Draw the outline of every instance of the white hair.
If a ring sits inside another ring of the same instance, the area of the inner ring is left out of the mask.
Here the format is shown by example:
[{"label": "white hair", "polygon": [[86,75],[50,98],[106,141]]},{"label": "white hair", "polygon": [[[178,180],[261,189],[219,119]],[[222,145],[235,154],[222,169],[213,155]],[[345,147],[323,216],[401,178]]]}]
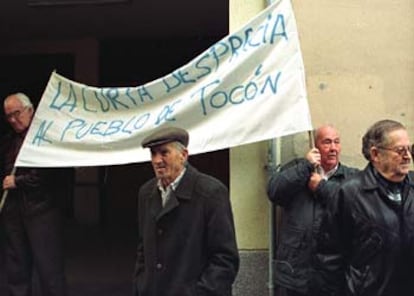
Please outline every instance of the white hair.
[{"label": "white hair", "polygon": [[7,97],[5,101],[7,101],[9,98],[14,96],[22,103],[23,107],[26,107],[33,108],[33,105],[30,99],[26,94],[20,92],[18,93],[12,94]]}]

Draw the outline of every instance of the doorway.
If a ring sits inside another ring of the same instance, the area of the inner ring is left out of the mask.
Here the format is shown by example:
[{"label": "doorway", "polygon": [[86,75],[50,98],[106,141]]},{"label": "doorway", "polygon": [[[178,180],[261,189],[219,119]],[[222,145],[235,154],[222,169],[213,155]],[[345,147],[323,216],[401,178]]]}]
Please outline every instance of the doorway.
[{"label": "doorway", "polygon": [[[67,202],[65,206],[66,221],[65,248],[69,296],[118,295],[116,296],[130,295],[132,288],[132,275],[135,257],[136,219],[136,199],[139,187],[154,175],[149,162],[143,163],[102,167],[70,168],[66,176],[67,184],[62,189],[62,194]],[[98,82],[99,86],[120,86],[141,85],[165,75],[188,62],[223,36],[212,37],[176,38],[158,40],[100,40],[97,52],[99,56],[99,69]],[[76,81],[75,68],[77,54],[63,52],[53,53],[6,54],[0,55],[1,72],[0,79],[2,86],[0,93],[1,99],[13,92],[24,92],[33,99],[33,104],[37,106],[52,71],[56,70],[59,74]],[[190,155],[190,162],[201,171],[216,177],[229,186],[229,150],[225,150],[196,155]],[[0,296],[4,287],[4,262],[0,262]],[[0,128],[2,134],[8,131],[8,126],[2,117]],[[41,295],[38,289],[37,296]]]}]

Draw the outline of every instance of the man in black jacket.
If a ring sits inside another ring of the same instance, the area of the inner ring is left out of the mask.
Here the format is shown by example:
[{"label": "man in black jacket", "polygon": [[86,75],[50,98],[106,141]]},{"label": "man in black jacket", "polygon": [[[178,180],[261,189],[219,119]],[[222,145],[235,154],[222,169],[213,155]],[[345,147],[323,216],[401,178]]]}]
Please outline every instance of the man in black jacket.
[{"label": "man in black jacket", "polygon": [[231,206],[227,188],[219,180],[200,172],[189,164],[187,147],[189,139],[188,131],[175,127],[163,127],[156,130],[142,141],[142,145],[151,149],[151,161],[156,177],[150,180],[141,187],[138,196],[138,234],[137,257],[134,276],[136,296],[232,296],[232,285],[239,269],[239,258],[235,235],[235,231]]},{"label": "man in black jacket", "polygon": [[62,227],[62,216],[57,200],[55,185],[60,183],[54,178],[58,176],[53,169],[18,168],[13,175],[12,172],[16,158],[27,132],[34,114],[34,108],[29,98],[21,92],[8,96],[4,101],[4,114],[13,131],[3,139],[1,150],[1,165],[2,189],[8,191],[7,200],[1,213],[1,217],[6,239],[5,245],[7,284],[8,295],[17,296],[32,296],[32,277],[34,268],[38,271],[42,295],[55,296],[66,296],[66,284],[64,272],[64,267]]},{"label": "man in black jacket", "polygon": [[318,128],[315,133],[315,146],[306,155],[305,159],[297,159],[287,164],[278,172],[271,177],[268,186],[268,195],[270,200],[283,208],[282,221],[280,239],[277,251],[276,270],[276,285],[285,288],[287,296],[306,295],[317,295],[314,285],[318,282],[314,277],[313,261],[316,250],[316,243],[319,232],[320,223],[333,194],[344,180],[358,170],[342,165],[339,161],[341,146],[339,133],[335,128],[329,125],[325,125]]},{"label": "man in black jacket", "polygon": [[[325,274],[331,273],[337,269],[342,271],[343,281],[339,281],[339,286],[333,286],[329,295],[388,296],[404,296],[413,295],[414,287],[412,276],[414,272],[414,184],[410,168],[412,159],[410,142],[406,129],[401,123],[391,120],[381,120],[372,125],[364,135],[362,141],[362,153],[369,162],[364,171],[343,183],[336,196],[337,203],[335,214],[322,225],[329,241],[337,241],[339,264],[325,264]],[[321,252],[320,258],[328,257],[332,258],[333,254]]]}]

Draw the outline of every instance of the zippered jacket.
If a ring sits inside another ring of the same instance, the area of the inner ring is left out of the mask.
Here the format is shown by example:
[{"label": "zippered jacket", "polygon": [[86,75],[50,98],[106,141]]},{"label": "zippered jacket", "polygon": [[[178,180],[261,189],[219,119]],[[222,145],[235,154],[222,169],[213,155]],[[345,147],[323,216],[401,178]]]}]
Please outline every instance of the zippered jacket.
[{"label": "zippered jacket", "polygon": [[[394,296],[404,296],[413,295],[414,287],[412,276],[414,272],[414,186],[412,173],[405,179],[402,192],[402,199],[401,203],[393,201],[388,197],[385,189],[378,181],[375,169],[369,164],[364,171],[344,183],[338,191],[335,213],[324,222],[322,228],[323,233],[320,246],[322,246],[322,242],[336,242],[338,253],[326,252],[326,248],[321,248],[318,255],[321,275],[332,274],[342,275],[342,280],[338,280],[329,286],[330,293],[319,293],[323,295]],[[328,249],[332,250],[332,245]]]},{"label": "zippered jacket", "polygon": [[273,175],[270,180],[268,186],[268,196],[271,201],[283,208],[280,236],[277,248],[277,255],[275,267],[275,282],[279,286],[305,294],[309,294],[313,288],[314,282],[319,282],[314,279],[313,265],[316,248],[316,239],[318,235],[321,222],[331,198],[344,180],[359,170],[340,164],[335,174],[327,180],[322,180],[314,193],[308,187],[308,182],[311,175],[314,171],[313,165],[307,160],[302,158],[291,161],[287,164],[278,172]]}]

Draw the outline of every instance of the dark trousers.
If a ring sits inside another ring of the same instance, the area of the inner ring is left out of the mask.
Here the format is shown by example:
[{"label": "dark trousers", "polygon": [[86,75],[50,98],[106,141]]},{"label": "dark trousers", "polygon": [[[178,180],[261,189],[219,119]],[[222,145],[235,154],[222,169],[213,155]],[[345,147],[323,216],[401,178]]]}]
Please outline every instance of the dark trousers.
[{"label": "dark trousers", "polygon": [[40,283],[41,293],[42,296],[66,296],[66,283],[64,271],[62,220],[61,214],[59,210],[54,208],[42,211],[41,213],[30,216],[24,216],[16,208],[11,211],[5,211],[3,217],[6,246],[5,254],[7,286],[9,296],[33,296],[32,288],[33,270],[36,269]]}]

